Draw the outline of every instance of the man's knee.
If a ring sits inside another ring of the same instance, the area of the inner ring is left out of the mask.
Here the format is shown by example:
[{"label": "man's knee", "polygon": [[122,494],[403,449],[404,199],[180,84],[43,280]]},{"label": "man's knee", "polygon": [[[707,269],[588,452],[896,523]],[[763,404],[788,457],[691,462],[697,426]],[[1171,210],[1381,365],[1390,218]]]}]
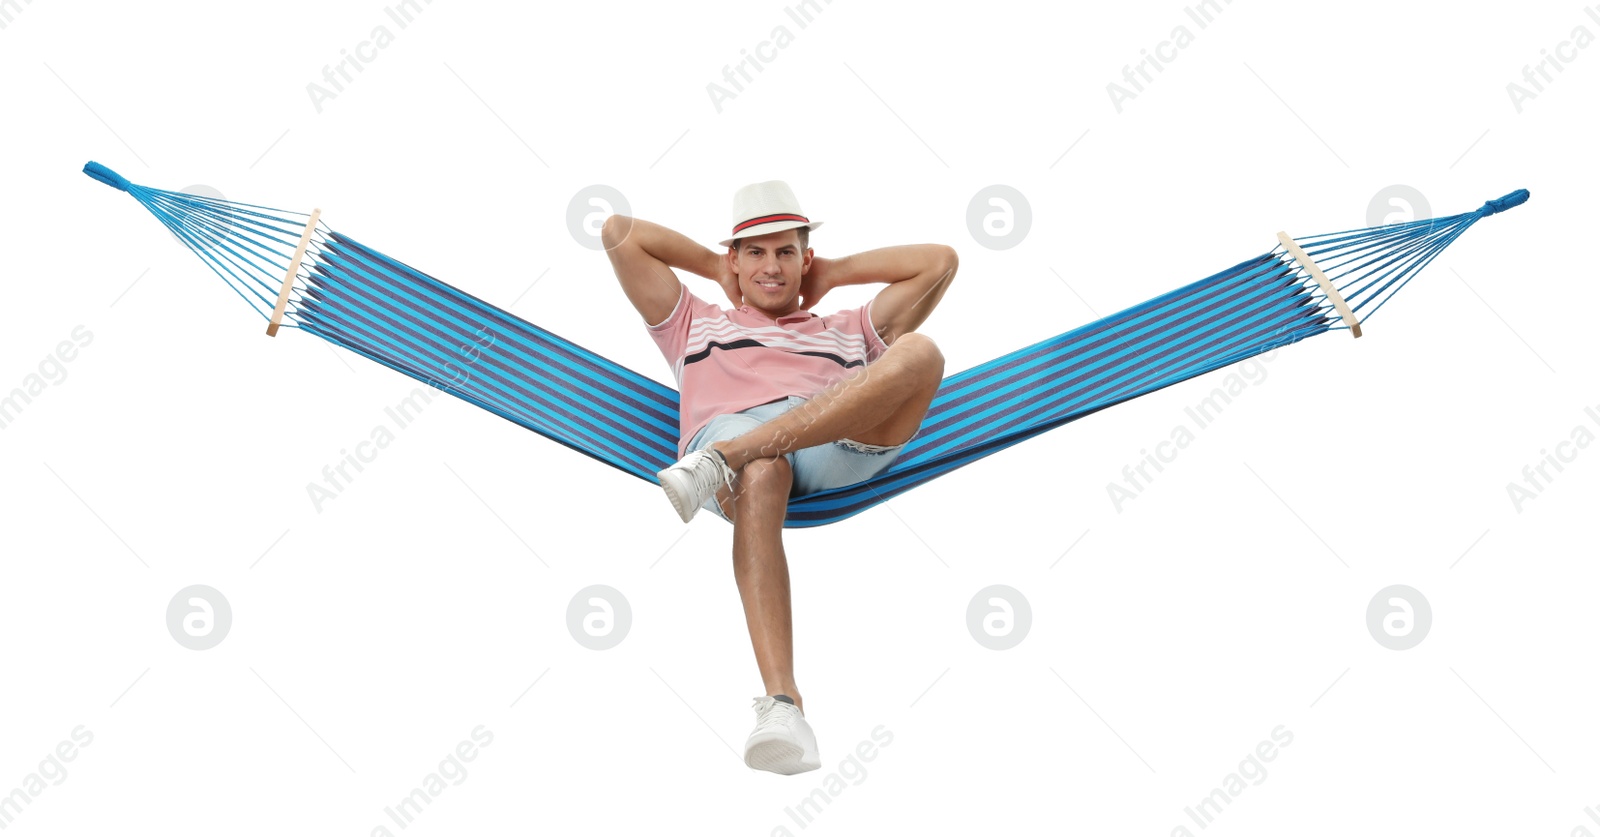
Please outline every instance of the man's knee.
[{"label": "man's knee", "polygon": [[932,338],[918,332],[909,332],[896,339],[893,348],[899,348],[913,366],[936,382],[942,380],[945,361],[941,350]]},{"label": "man's knee", "polygon": [[743,492],[764,496],[780,495],[787,496],[793,480],[792,466],[786,456],[753,459],[741,468],[738,479]]},{"label": "man's knee", "polygon": [[721,491],[726,493],[727,501],[721,504],[731,519],[738,519],[749,513],[761,513],[760,509],[773,507],[781,504],[786,507],[792,483],[792,469],[787,457],[780,456],[773,458],[763,458],[750,461],[739,472],[731,492],[725,486]]}]

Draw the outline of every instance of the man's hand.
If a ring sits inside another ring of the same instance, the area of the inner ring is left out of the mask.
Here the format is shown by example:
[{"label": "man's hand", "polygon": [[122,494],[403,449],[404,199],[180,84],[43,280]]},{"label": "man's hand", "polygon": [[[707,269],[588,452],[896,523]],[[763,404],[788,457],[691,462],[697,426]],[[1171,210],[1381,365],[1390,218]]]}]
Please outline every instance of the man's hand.
[{"label": "man's hand", "polygon": [[810,267],[802,278],[800,293],[800,307],[805,310],[812,309],[832,287],[831,276],[835,268],[835,260],[813,256]]},{"label": "man's hand", "polygon": [[732,270],[730,256],[725,251],[717,256],[716,272],[710,276],[720,285],[735,308],[742,306],[744,303],[738,277]]}]

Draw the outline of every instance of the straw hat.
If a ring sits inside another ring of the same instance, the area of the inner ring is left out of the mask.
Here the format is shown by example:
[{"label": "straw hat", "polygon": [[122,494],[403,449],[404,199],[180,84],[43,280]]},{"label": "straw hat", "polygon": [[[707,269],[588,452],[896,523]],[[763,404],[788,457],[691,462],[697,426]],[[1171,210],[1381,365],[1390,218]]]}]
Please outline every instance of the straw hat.
[{"label": "straw hat", "polygon": [[819,228],[823,222],[810,220],[801,210],[792,190],[786,182],[774,180],[748,185],[738,190],[734,196],[732,216],[732,235],[719,243],[726,248],[736,239],[754,237],[806,226],[812,230]]}]

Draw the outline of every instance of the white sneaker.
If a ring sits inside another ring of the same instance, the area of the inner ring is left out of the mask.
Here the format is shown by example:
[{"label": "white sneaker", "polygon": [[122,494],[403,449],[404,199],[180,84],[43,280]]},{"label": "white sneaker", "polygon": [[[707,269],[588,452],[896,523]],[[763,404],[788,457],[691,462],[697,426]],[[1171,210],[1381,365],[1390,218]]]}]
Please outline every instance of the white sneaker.
[{"label": "white sneaker", "polygon": [[754,707],[758,715],[757,726],[747,740],[745,748],[745,762],[750,768],[788,775],[819,769],[820,761],[815,736],[803,714],[797,707],[769,696],[755,697]]},{"label": "white sneaker", "polygon": [[658,473],[659,481],[684,523],[688,523],[708,499],[713,498],[720,486],[726,484],[731,490],[735,474],[720,454],[709,448],[704,448],[690,453],[681,460]]}]

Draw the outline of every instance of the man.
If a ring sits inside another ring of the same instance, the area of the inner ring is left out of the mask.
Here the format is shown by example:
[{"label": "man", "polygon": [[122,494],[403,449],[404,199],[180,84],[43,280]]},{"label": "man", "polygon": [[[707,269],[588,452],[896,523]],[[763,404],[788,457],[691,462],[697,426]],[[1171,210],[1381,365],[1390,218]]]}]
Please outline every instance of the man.
[{"label": "man", "polygon": [[[959,266],[953,248],[934,244],[887,247],[839,259],[815,257],[808,236],[823,223],[804,216],[790,188],[780,180],[745,186],[734,195],[732,237],[719,243],[728,250],[720,255],[663,226],[615,214],[603,223],[602,240],[622,287],[674,371],[680,393],[680,460],[657,476],[684,523],[703,506],[732,523],[734,570],[766,695],[755,698],[758,724],[746,743],[745,761],[751,767],[789,775],[818,768],[821,760],[794,680],[789,582],[781,535],[789,498],[860,482],[886,470],[918,430],[944,374],[943,356],[930,338],[914,332],[939,302]],[[810,311],[832,287],[888,282],[869,304],[822,317]],[[723,309],[690,292],[672,270],[685,270],[716,281],[735,308]]]}]

